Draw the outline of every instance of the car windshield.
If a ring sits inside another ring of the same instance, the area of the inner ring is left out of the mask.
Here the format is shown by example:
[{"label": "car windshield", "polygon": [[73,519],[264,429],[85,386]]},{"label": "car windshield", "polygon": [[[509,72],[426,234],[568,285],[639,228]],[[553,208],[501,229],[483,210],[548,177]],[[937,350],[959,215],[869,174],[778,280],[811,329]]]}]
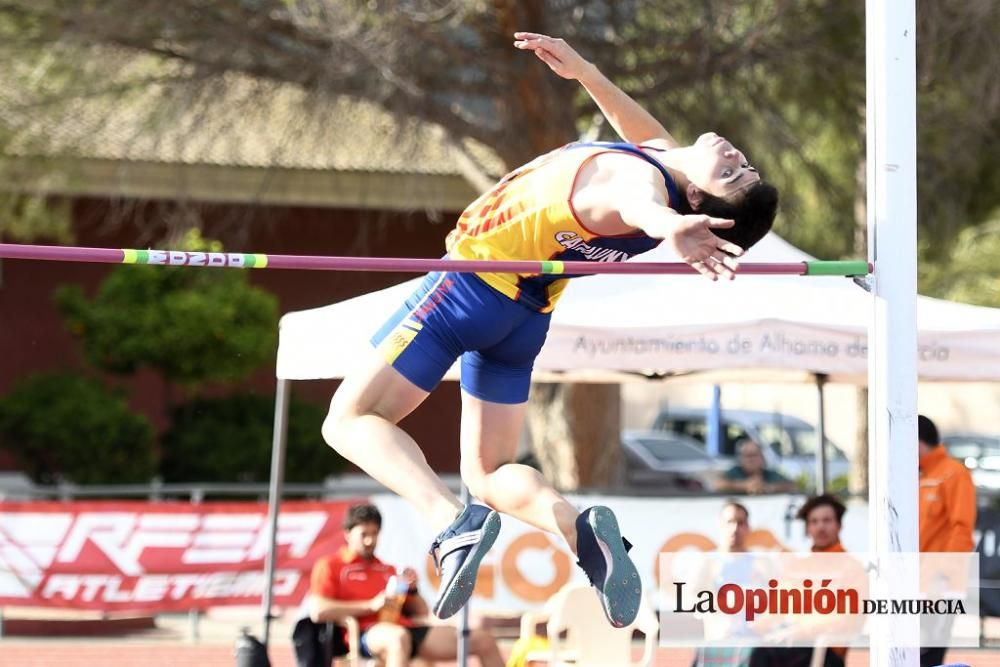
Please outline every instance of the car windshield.
[{"label": "car windshield", "polygon": [[953,436],[945,439],[945,445],[950,455],[957,459],[965,461],[967,466],[974,461],[978,467],[991,470],[1000,469],[1000,438],[994,438],[986,436],[976,437]]},{"label": "car windshield", "polygon": [[[811,427],[764,422],[757,425],[762,440],[781,456],[815,456],[818,438],[815,429]],[[842,453],[827,437],[826,441],[827,457],[840,459],[844,457]]]},{"label": "car windshield", "polygon": [[978,458],[983,454],[983,449],[979,443],[957,443],[953,444],[949,443],[946,447],[952,456],[959,459],[964,459],[969,457]]},{"label": "car windshield", "polygon": [[660,462],[698,461],[707,459],[706,454],[688,443],[677,440],[641,438],[637,441],[653,456]]}]

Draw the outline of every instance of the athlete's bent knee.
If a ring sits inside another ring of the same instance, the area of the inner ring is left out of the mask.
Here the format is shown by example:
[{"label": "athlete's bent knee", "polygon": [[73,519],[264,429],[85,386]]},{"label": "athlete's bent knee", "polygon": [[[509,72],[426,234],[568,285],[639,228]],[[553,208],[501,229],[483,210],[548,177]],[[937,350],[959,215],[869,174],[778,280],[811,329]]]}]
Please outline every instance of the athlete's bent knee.
[{"label": "athlete's bent knee", "polygon": [[339,451],[338,443],[341,441],[340,435],[342,430],[341,420],[331,413],[325,418],[321,428],[322,435],[326,443],[335,450]]},{"label": "athlete's bent knee", "polygon": [[339,453],[346,456],[346,451],[357,445],[353,434],[359,421],[368,418],[375,418],[389,421],[387,417],[381,414],[377,406],[364,406],[351,399],[342,399],[335,394],[321,429],[322,435],[327,444]]},{"label": "athlete's bent knee", "polygon": [[331,410],[324,421],[321,430],[322,435],[326,443],[340,454],[346,457],[354,444],[354,438],[351,437],[351,433],[359,416]]},{"label": "athlete's bent knee", "polygon": [[460,473],[464,484],[468,487],[470,494],[482,500],[488,500],[491,486],[489,476],[497,469],[490,470],[486,470],[481,466],[477,464],[470,464],[463,462],[460,467]]}]

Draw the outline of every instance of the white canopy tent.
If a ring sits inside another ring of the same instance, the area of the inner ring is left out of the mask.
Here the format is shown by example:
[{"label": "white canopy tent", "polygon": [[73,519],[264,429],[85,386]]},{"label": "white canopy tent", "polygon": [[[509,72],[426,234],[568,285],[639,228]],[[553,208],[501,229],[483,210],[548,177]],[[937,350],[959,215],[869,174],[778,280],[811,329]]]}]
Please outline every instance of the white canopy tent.
[{"label": "white canopy tent", "polygon": [[[866,333],[872,306],[869,293],[849,279],[837,277],[751,276],[713,283],[699,276],[646,276],[604,275],[573,280],[555,311],[547,340],[536,362],[536,377],[572,381],[620,379],[626,374],[658,377],[685,372],[722,371],[761,380],[761,372],[779,371],[801,377],[823,374],[831,380],[863,384],[867,380]],[[413,290],[418,280],[411,281],[325,307],[286,314],[281,320],[277,366],[278,379],[315,379],[344,377],[359,360],[370,336]],[[919,373],[922,380],[979,381],[1000,379],[1000,309],[983,308],[920,296],[918,305]],[[745,256],[745,262],[794,262],[814,259],[771,233]],[[667,248],[663,247],[636,259],[643,261],[678,261]],[[457,377],[454,367],[449,377]]]},{"label": "white canopy tent", "polygon": [[[548,337],[535,366],[535,379],[567,381],[616,381],[697,373],[702,381],[815,381],[818,391],[817,427],[823,443],[824,430],[823,388],[826,382],[867,383],[867,335],[873,298],[862,286],[844,277],[748,276],[714,283],[694,274],[687,276],[665,275],[599,275],[572,281],[554,313]],[[277,369],[278,380],[337,378],[349,373],[362,358],[370,336],[413,290],[420,279],[416,279],[325,307],[286,314],[281,320]],[[919,297],[917,318],[919,331],[918,368],[922,380],[977,381],[1000,379],[1000,310]],[[745,262],[795,262],[815,259],[771,233],[746,254]],[[634,261],[679,261],[670,249],[663,246]],[[816,476],[820,490],[826,485],[825,456],[818,450]],[[457,379],[457,364],[446,377]]]}]

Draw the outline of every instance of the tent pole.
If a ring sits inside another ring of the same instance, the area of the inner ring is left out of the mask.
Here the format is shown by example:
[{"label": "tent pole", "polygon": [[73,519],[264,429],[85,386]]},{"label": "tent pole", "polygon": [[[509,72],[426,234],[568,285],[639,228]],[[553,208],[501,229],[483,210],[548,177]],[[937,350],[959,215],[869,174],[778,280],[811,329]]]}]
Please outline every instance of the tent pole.
[{"label": "tent pole", "polygon": [[829,375],[822,373],[814,373],[817,390],[817,444],[815,453],[816,465],[816,486],[815,491],[817,495],[826,493],[828,475],[827,468],[827,453],[825,443],[826,439],[825,430],[825,403],[824,388]]},{"label": "tent pole", "polygon": [[722,438],[721,427],[721,390],[719,385],[715,384],[712,388],[710,407],[707,421],[706,446],[708,455],[714,458],[719,456],[721,449]]},{"label": "tent pole", "polygon": [[268,527],[269,546],[265,559],[265,589],[262,606],[263,620],[262,642],[266,650],[269,638],[270,624],[272,618],[273,586],[276,567],[278,514],[282,496],[287,436],[287,425],[290,385],[289,380],[279,377],[276,387],[274,428],[272,446],[271,473],[269,486]]}]

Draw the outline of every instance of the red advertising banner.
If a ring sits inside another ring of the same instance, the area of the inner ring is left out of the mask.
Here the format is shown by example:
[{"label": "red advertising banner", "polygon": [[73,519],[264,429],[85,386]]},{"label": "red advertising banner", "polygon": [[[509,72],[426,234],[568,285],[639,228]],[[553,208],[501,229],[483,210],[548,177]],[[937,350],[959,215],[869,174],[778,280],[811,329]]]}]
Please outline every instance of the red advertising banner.
[{"label": "red advertising banner", "polygon": [[[112,611],[120,610],[179,611],[225,605],[260,604],[265,586],[264,558],[268,548],[267,504],[234,502],[197,504],[102,501],[98,502],[56,502],[0,503],[0,606],[43,606]],[[277,606],[298,605],[307,591],[312,563],[343,545],[342,519],[347,508],[357,500],[330,502],[288,502],[282,504],[277,533],[278,554],[274,593]]]}]

